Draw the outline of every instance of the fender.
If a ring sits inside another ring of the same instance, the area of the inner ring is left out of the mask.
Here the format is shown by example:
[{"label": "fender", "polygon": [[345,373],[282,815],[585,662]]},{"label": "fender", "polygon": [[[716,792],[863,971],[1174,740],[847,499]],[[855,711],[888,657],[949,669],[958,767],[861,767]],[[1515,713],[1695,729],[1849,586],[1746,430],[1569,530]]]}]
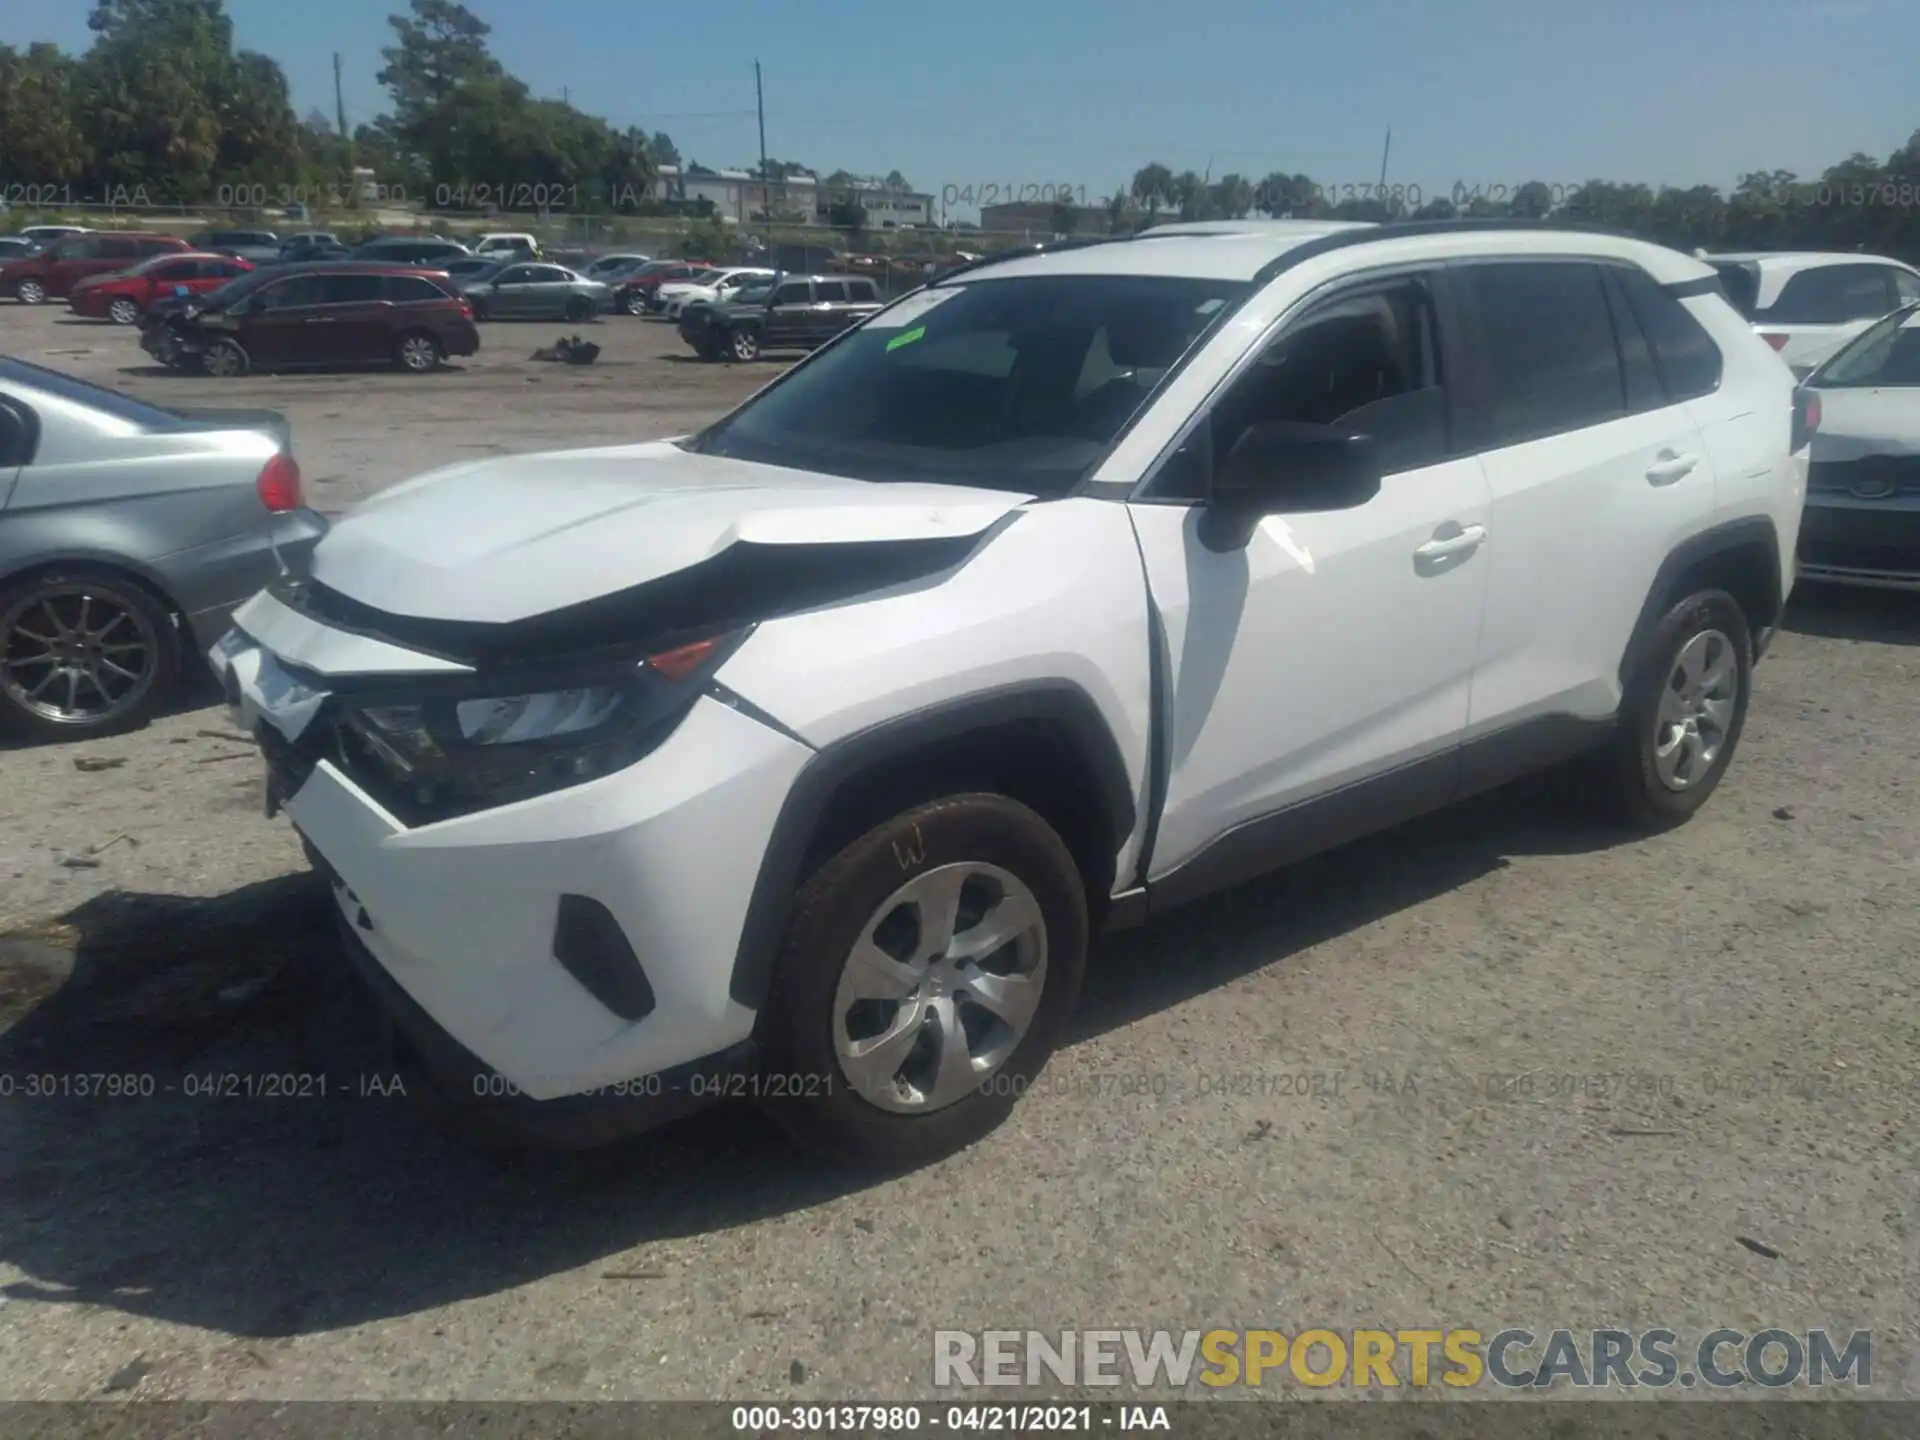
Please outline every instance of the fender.
[{"label": "fender", "polygon": [[1650,588],[1622,658],[1618,677],[1624,689],[1655,626],[1667,609],[1682,574],[1719,555],[1758,544],[1767,556],[1765,581],[1766,623],[1755,628],[1756,660],[1781,617],[1784,599],[1781,593],[1780,551],[1777,531],[1770,517],[1747,516],[1706,529],[1680,543],[1663,561]]},{"label": "fender", "polygon": [[1116,854],[1133,832],[1136,816],[1135,795],[1120,748],[1090,696],[1071,681],[1043,681],[996,688],[895,717],[838,740],[820,750],[795,779],[772,830],[749,903],[729,985],[730,997],[756,1011],[765,1003],[792,896],[804,880],[802,870],[824,815],[843,786],[863,773],[968,734],[1010,724],[1040,722],[1063,729],[1094,775],[1100,822]]}]

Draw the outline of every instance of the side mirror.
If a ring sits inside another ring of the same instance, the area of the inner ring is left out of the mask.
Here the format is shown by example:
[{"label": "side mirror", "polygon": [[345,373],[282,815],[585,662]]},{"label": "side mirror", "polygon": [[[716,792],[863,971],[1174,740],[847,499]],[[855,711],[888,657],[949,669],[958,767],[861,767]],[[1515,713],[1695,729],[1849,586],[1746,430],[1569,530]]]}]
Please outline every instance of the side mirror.
[{"label": "side mirror", "polygon": [[1245,544],[1259,520],[1268,515],[1323,512],[1360,507],[1379,493],[1382,478],[1375,444],[1370,436],[1342,428],[1295,422],[1276,422],[1251,426],[1215,465],[1206,510],[1208,544],[1229,549]]}]

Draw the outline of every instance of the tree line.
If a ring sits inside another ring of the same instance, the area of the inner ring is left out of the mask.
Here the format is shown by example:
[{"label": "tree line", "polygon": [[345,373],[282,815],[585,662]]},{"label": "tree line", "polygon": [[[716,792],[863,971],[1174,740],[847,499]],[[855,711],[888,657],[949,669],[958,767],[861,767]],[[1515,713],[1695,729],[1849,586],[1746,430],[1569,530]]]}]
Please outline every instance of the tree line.
[{"label": "tree line", "polygon": [[[90,48],[74,56],[49,43],[0,47],[0,196],[59,205],[144,194],[149,203],[212,206],[360,197],[355,172],[372,172],[375,190],[445,208],[652,210],[648,194],[661,166],[683,166],[682,157],[667,134],[615,126],[562,100],[535,96],[488,48],[489,26],[457,0],[416,0],[389,20],[394,34],[377,77],[391,100],[386,112],[349,130],[344,114],[295,116],[282,67],[268,55],[237,48],[223,0],[93,0]],[[1374,220],[1501,216],[1607,226],[1687,249],[1861,249],[1920,261],[1920,135],[1883,160],[1856,152],[1812,179],[1777,170],[1741,175],[1731,190],[1592,181],[1573,185],[1461,186],[1436,196],[1409,185],[1331,189],[1298,172],[1213,178],[1151,162],[1103,201],[1102,229],[1131,230],[1172,218],[1313,217]],[[834,225],[856,232],[867,222],[842,171],[821,183]],[[1054,228],[1065,234],[1090,227],[1084,208],[1054,206]],[[771,160],[767,177],[776,181],[802,166]]]},{"label": "tree line", "polygon": [[597,199],[611,208],[630,208],[646,194],[659,165],[679,160],[668,135],[614,126],[563,101],[538,97],[487,48],[491,27],[455,0],[411,0],[408,12],[389,17],[395,35],[377,77],[391,99],[387,112],[350,130],[318,109],[296,119],[284,71],[272,57],[236,47],[224,0],[96,0],[88,20],[94,39],[84,54],[72,55],[49,43],[0,47],[0,194],[83,204],[107,195],[144,194],[155,204],[222,205],[238,194],[283,203],[290,198],[359,196],[354,171],[372,171],[375,188],[432,204],[503,205],[495,190],[566,197],[574,208]]},{"label": "tree line", "polygon": [[[1322,187],[1305,174],[1274,172],[1257,181],[1234,173],[1213,181],[1190,170],[1178,173],[1157,162],[1142,167],[1103,202],[1108,228],[1131,231],[1170,220],[1234,219],[1256,214],[1274,218],[1323,218],[1370,221],[1505,218],[1597,226],[1631,232],[1677,248],[1862,250],[1920,262],[1920,130],[1884,160],[1856,152],[1811,180],[1783,170],[1742,174],[1729,192],[1710,185],[1675,187],[1593,180],[1565,186],[1533,181],[1510,187],[1460,184],[1441,195],[1424,194],[1416,185]],[[1057,205],[1054,226],[1064,233],[1081,228],[1085,212]]]}]

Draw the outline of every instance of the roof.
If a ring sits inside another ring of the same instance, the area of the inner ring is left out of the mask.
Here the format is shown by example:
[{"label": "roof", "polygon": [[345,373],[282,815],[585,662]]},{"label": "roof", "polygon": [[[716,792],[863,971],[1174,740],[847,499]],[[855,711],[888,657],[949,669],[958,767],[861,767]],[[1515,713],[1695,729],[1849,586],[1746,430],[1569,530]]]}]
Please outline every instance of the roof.
[{"label": "roof", "polygon": [[1498,221],[1443,221],[1374,225],[1354,222],[1249,220],[1205,222],[1158,227],[1131,238],[1070,243],[1036,253],[988,260],[958,269],[936,284],[1057,274],[1162,275],[1252,282],[1267,279],[1276,267],[1364,249],[1369,263],[1512,255],[1568,255],[1629,260],[1642,266],[1662,284],[1709,278],[1715,273],[1706,262],[1634,237],[1594,230]]}]

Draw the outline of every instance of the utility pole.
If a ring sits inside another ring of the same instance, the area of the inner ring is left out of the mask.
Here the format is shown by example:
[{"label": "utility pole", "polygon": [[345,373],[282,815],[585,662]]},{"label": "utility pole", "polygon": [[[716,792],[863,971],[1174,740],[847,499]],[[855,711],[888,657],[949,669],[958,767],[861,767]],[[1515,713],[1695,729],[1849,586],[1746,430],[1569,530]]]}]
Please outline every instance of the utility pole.
[{"label": "utility pole", "polygon": [[342,76],[342,58],[340,52],[334,52],[332,56],[336,97],[336,123],[346,149],[349,180],[355,164],[353,141],[348,129],[343,95]]},{"label": "utility pole", "polygon": [[1386,183],[1387,171],[1391,142],[1391,130],[1390,125],[1387,130],[1383,150],[1379,183],[1379,188],[1383,191]]},{"label": "utility pole", "polygon": [[764,105],[761,64],[756,58],[755,64],[756,104],[758,119],[760,166],[759,171],[762,182],[763,211],[770,214],[770,210],[764,116]]}]

